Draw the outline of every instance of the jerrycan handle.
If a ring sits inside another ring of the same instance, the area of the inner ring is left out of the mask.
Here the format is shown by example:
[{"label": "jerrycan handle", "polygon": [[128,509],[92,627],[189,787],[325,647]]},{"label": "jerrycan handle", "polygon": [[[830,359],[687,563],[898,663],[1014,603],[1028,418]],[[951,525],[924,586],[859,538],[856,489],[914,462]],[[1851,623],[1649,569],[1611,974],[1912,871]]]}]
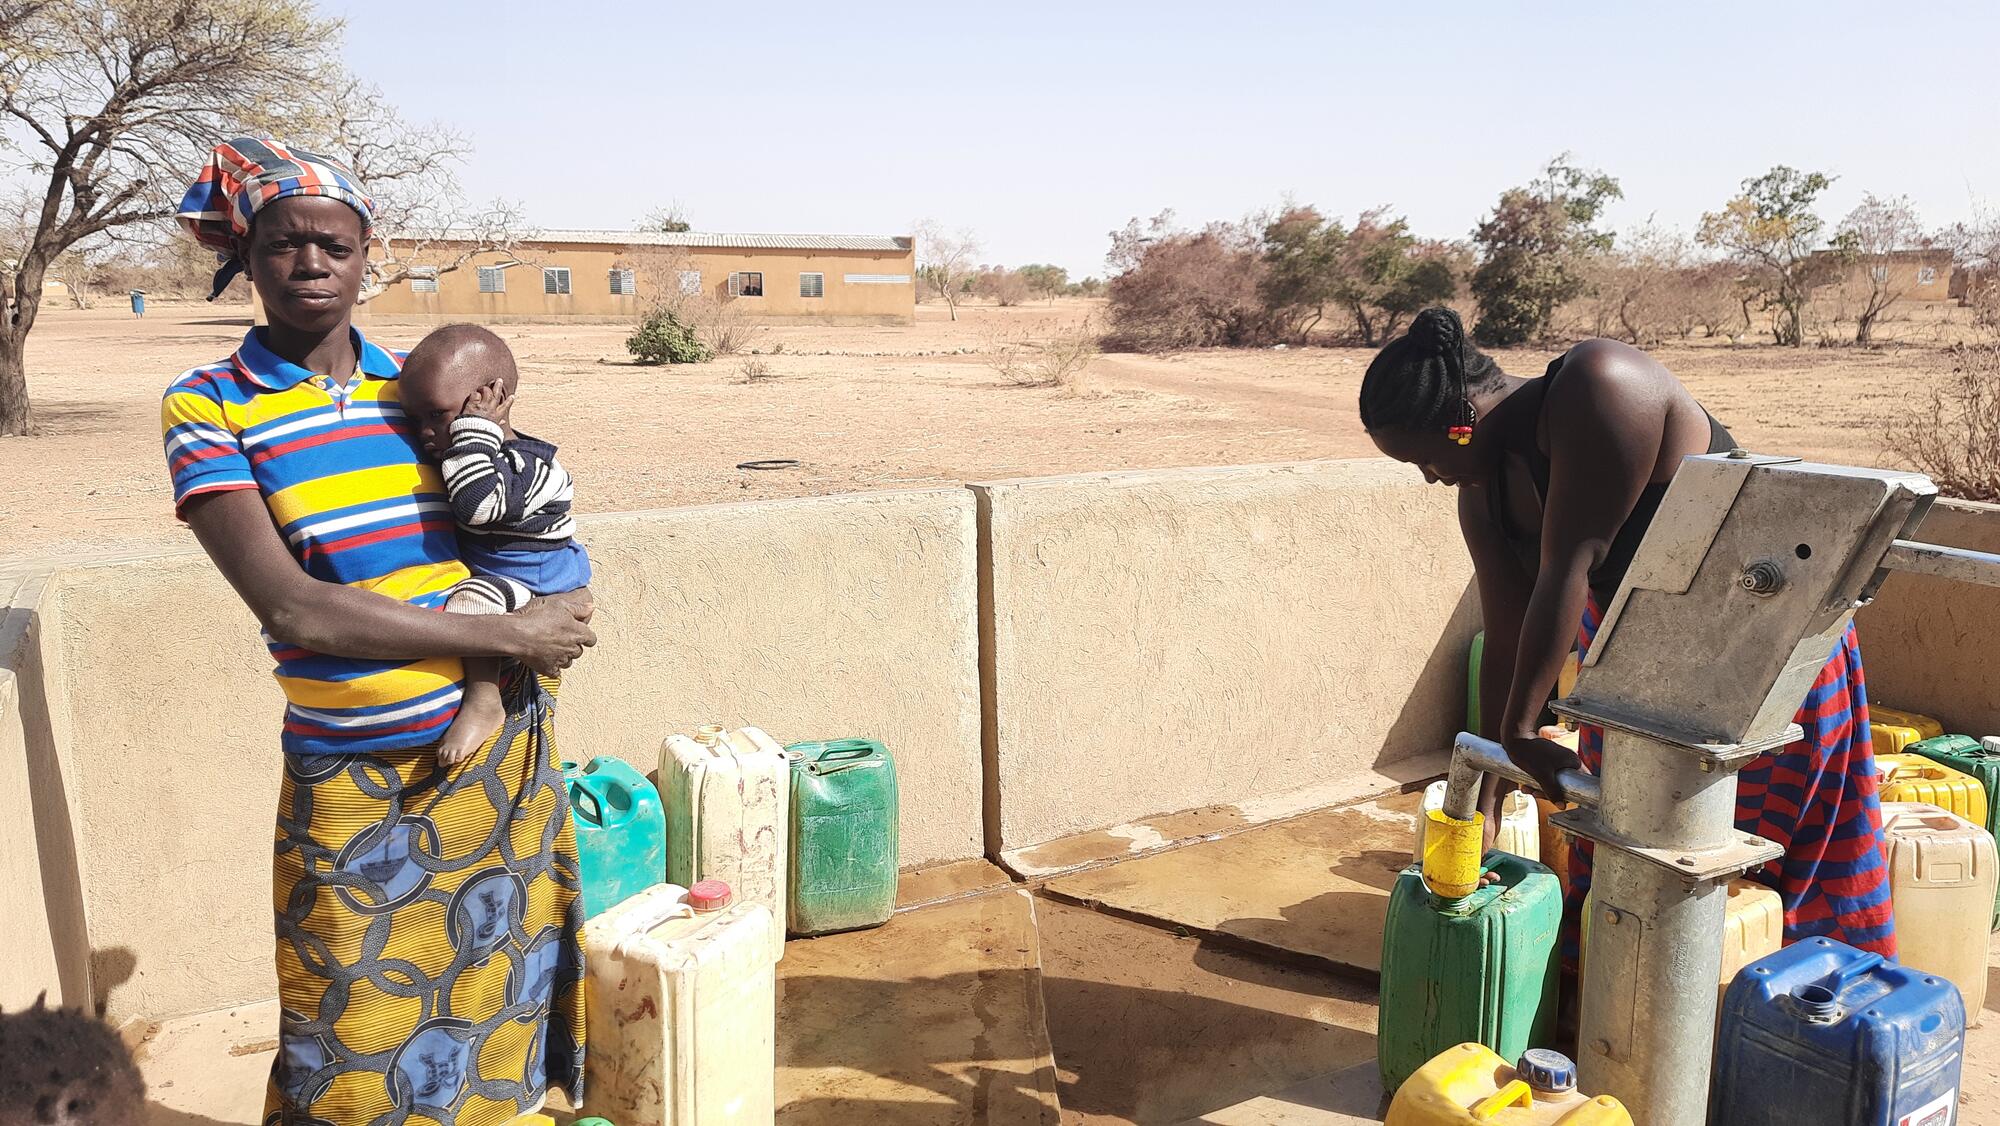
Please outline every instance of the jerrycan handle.
[{"label": "jerrycan handle", "polygon": [[826,749],[814,758],[809,766],[813,773],[822,775],[834,773],[862,765],[873,765],[868,760],[874,759],[874,745],[858,740],[841,740],[827,745]]},{"label": "jerrycan handle", "polygon": [[591,809],[585,814],[588,821],[599,826],[604,825],[602,802],[600,797],[582,785],[581,780],[572,780],[570,784],[570,795],[573,806],[581,812],[586,799]]},{"label": "jerrycan handle", "polygon": [[[1871,972],[1885,963],[1886,959],[1879,953],[1863,952],[1860,956],[1816,983],[1824,985],[1830,983],[1835,985],[1834,991],[1837,995],[1844,986],[1856,978]],[[1823,944],[1831,943],[1826,939],[1811,940]]]},{"label": "jerrycan handle", "polygon": [[1518,1078],[1510,1081],[1493,1094],[1481,1100],[1470,1109],[1475,1119],[1484,1120],[1494,1119],[1501,1111],[1516,1107],[1533,1107],[1533,1088],[1526,1082]]},{"label": "jerrycan handle", "polygon": [[601,795],[584,784],[580,777],[570,783],[570,791],[573,805],[581,806],[586,798],[590,808],[586,815],[592,824],[605,828],[614,828],[631,819],[633,808],[630,802],[621,816],[607,817],[606,804]]}]

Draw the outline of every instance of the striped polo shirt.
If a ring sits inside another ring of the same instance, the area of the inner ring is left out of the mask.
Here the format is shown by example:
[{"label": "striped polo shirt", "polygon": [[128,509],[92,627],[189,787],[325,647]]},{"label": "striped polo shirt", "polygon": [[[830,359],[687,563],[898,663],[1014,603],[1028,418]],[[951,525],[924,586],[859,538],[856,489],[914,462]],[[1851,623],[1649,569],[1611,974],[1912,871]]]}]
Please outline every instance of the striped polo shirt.
[{"label": "striped polo shirt", "polygon": [[[426,459],[399,402],[400,357],[354,334],[359,363],[346,387],[272,354],[252,330],[229,360],[189,370],[169,387],[163,399],[162,428],[177,512],[191,497],[216,491],[258,489],[294,558],[313,579],[361,588],[429,609],[440,609],[450,587],[469,573],[460,561],[451,506],[439,471]],[[264,637],[277,664],[275,674],[288,700],[282,743],[288,753],[308,755],[383,751],[421,746],[439,738],[459,707],[463,670],[459,659],[369,660],[331,656],[277,643]]]}]

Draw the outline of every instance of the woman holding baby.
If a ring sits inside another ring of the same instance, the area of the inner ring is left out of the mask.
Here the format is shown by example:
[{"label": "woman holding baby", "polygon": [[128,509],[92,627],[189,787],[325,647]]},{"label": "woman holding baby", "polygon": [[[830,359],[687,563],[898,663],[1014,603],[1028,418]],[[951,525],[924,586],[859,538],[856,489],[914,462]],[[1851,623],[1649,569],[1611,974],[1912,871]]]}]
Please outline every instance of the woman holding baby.
[{"label": "woman holding baby", "polygon": [[[217,287],[245,271],[268,317],[230,357],[181,375],[163,398],[163,431],[177,511],[261,624],[288,702],[281,738],[285,762],[275,834],[274,901],[282,1022],[264,1122],[362,1124],[393,1113],[473,1126],[504,1122],[539,1108],[550,1085],[580,1098],[584,1033],[577,855],[552,728],[556,677],[594,643],[588,590],[551,594],[500,575],[471,580],[436,446],[405,409],[402,357],[367,340],[350,323],[365,274],[372,206],[352,174],[332,161],[268,141],[239,139],[217,147],[180,208],[185,231],[226,258]],[[458,722],[469,661],[496,701],[491,718]],[[482,418],[496,448],[514,437],[487,381],[479,382]],[[455,593],[498,601],[486,614],[441,612]]]}]

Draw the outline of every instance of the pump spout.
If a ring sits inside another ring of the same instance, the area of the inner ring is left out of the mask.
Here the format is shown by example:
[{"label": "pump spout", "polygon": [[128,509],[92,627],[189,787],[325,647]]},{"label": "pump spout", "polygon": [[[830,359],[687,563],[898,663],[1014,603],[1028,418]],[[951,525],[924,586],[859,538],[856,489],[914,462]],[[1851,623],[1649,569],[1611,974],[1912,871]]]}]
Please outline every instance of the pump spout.
[{"label": "pump spout", "polygon": [[[1456,736],[1443,807],[1445,815],[1460,821],[1473,820],[1483,775],[1490,773],[1531,787],[1537,785],[1528,774],[1512,763],[1500,744],[1463,731]],[[1567,770],[1557,776],[1565,793],[1549,796],[1595,809],[1599,805],[1601,792],[1599,778],[1579,770]]]},{"label": "pump spout", "polygon": [[[1463,899],[1479,886],[1482,862],[1483,819],[1477,808],[1483,775],[1491,773],[1525,785],[1534,785],[1527,773],[1512,763],[1499,744],[1462,731],[1456,738],[1442,809],[1429,812],[1421,861],[1424,880],[1434,893],[1445,899]],[[1564,791],[1562,798],[1595,808],[1601,796],[1598,778],[1579,770],[1563,771],[1558,778]]]}]

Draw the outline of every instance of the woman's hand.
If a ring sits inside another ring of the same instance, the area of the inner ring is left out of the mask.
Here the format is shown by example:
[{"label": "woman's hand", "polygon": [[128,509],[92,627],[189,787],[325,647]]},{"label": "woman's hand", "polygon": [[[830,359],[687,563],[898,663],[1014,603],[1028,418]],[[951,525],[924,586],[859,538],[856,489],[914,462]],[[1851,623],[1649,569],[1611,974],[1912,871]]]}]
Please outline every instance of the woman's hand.
[{"label": "woman's hand", "polygon": [[594,614],[594,600],[586,589],[534,599],[522,610],[511,616],[520,635],[515,657],[538,674],[557,676],[583,654],[584,649],[596,644],[596,636],[588,624]]},{"label": "woman's hand", "polygon": [[1537,786],[1550,800],[1563,801],[1567,798],[1557,777],[1561,771],[1581,769],[1581,762],[1576,753],[1546,737],[1543,733],[1534,737],[1512,738],[1505,741],[1503,745],[1509,759],[1535,779]]}]

